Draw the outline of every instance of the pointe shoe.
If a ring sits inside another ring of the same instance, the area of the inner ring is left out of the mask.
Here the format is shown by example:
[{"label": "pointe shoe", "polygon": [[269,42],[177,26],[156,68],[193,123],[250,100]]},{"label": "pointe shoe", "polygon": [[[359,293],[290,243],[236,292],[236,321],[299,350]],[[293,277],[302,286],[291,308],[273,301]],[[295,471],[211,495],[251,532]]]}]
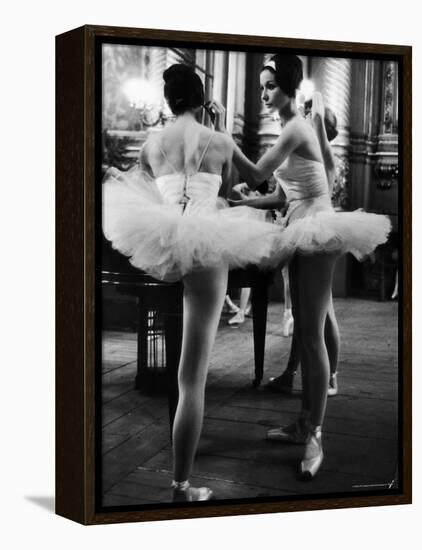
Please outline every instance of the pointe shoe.
[{"label": "pointe shoe", "polygon": [[338,390],[337,372],[330,374],[328,392],[327,390],[327,395],[329,396],[333,396],[337,395],[338,391]]},{"label": "pointe shoe", "polygon": [[284,337],[287,337],[293,334],[294,324],[294,319],[293,317],[290,309],[286,309],[283,315],[283,325],[282,332]]},{"label": "pointe shoe", "polygon": [[197,488],[190,486],[189,482],[172,482],[173,494],[173,502],[185,502],[204,501],[211,500],[214,496],[213,491],[207,487],[203,487]]},{"label": "pointe shoe", "polygon": [[279,376],[270,378],[267,384],[267,388],[273,391],[289,394],[293,394],[294,380],[295,374],[296,376],[296,371],[290,371],[288,370],[284,372]]},{"label": "pointe shoe", "polygon": [[228,322],[229,325],[237,324],[241,324],[245,322],[245,315],[243,311],[239,310],[239,312],[231,318]]},{"label": "pointe shoe", "polygon": [[307,440],[309,431],[306,418],[300,417],[297,421],[292,424],[268,430],[266,438],[271,441],[275,441],[283,443],[301,444],[305,444]]},{"label": "pointe shoe", "polygon": [[317,426],[309,432],[306,443],[304,457],[300,465],[301,476],[305,479],[313,479],[319,470],[324,457],[322,446],[321,427]]}]

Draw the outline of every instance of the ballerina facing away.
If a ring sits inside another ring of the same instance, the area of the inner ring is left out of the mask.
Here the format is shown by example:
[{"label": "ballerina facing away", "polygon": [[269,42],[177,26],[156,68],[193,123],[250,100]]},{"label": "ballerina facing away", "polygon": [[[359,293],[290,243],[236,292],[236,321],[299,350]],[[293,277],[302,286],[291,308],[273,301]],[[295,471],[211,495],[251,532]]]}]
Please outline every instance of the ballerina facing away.
[{"label": "ballerina facing away", "polygon": [[264,221],[262,215],[254,209],[246,207],[231,208],[217,196],[227,187],[233,152],[233,145],[231,139],[196,122],[196,114],[204,106],[204,90],[199,76],[187,66],[177,64],[164,71],[164,95],[177,120],[159,134],[148,139],[141,152],[139,166],[125,173],[110,169],[103,184],[103,231],[116,249],[127,255],[134,266],[161,280],[169,281],[182,280],[184,287],[183,335],[178,377],[179,397],[173,428],[173,501],[209,500],[213,492],[207,487],[197,488],[191,487],[189,482],[203,421],[204,393],[210,356],[216,333],[227,287],[228,269],[265,262],[267,266],[277,261],[275,251],[280,249],[280,229]]}]

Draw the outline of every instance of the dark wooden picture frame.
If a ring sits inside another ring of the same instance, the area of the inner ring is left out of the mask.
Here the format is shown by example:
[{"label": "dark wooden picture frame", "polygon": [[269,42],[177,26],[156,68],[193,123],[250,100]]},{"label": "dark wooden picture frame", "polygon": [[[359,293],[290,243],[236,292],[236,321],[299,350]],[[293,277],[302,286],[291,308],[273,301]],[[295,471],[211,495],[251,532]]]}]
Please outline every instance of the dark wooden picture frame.
[{"label": "dark wooden picture frame", "polygon": [[[411,319],[412,315],[411,290],[411,177],[412,171],[411,148],[411,107],[412,49],[406,46],[335,42],[295,39],[94,26],[85,26],[56,36],[56,279],[57,295],[56,318],[56,513],[83,524],[96,524],[308,510],[401,504],[411,503],[412,493],[411,435],[412,427]],[[98,408],[99,380],[96,366],[100,351],[96,335],[101,296],[98,289],[98,237],[101,233],[101,205],[96,192],[99,168],[98,153],[101,136],[97,125],[102,113],[98,100],[98,48],[104,41],[119,42],[162,46],[182,44],[204,49],[217,48],[267,52],[286,49],[302,55],[332,55],[361,58],[382,57],[397,61],[399,69],[399,147],[398,180],[400,188],[399,213],[401,218],[399,276],[401,282],[399,308],[399,422],[400,436],[397,487],[387,495],[383,490],[341,497],[313,496],[297,499],[257,499],[233,503],[227,502],[193,506],[164,504],[146,509],[114,509],[107,511],[98,506],[97,462],[99,449],[97,418]]]}]

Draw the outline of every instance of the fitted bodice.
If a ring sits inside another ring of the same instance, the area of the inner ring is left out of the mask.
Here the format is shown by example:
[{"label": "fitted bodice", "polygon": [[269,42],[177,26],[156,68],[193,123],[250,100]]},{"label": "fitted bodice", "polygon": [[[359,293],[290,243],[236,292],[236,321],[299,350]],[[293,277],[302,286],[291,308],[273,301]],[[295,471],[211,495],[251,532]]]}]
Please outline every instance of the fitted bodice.
[{"label": "fitted bodice", "polygon": [[329,192],[328,182],[324,166],[321,162],[314,160],[306,159],[292,152],[287,159],[275,170],[274,177],[285,193],[288,205],[288,210],[286,216],[287,220],[291,221],[294,219],[303,217],[321,210],[331,210],[332,208]]},{"label": "fitted bodice", "polygon": [[314,160],[306,159],[294,153],[293,153],[274,171],[274,176],[282,188],[289,202],[293,200],[300,200],[319,197],[323,195],[328,195],[328,183],[325,171],[324,166],[321,162]]},{"label": "fitted bodice", "polygon": [[165,203],[170,204],[177,204],[181,203],[185,193],[189,200],[189,209],[208,208],[212,208],[216,206],[218,195],[222,180],[221,175],[205,172],[197,172],[189,177],[182,173],[174,173],[162,176],[156,178],[156,183]]}]

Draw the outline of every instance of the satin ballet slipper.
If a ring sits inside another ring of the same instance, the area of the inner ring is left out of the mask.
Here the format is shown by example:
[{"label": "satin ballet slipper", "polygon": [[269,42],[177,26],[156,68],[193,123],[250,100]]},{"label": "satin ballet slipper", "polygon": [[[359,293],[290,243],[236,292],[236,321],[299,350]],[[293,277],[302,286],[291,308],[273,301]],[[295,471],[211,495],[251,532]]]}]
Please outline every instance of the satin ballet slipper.
[{"label": "satin ballet slipper", "polygon": [[323,461],[324,456],[322,446],[322,441],[321,426],[316,426],[309,432],[306,443],[304,457],[300,465],[300,469],[302,477],[309,480],[314,478],[317,473],[318,472]]},{"label": "satin ballet slipper", "polygon": [[189,481],[177,482],[173,481],[171,486],[173,490],[173,502],[185,502],[204,501],[211,500],[214,496],[212,490],[206,487],[194,488],[196,487],[191,487]]},{"label": "satin ballet slipper", "polygon": [[239,312],[231,318],[228,322],[229,325],[240,324],[244,323],[245,321],[245,315],[243,311],[241,310],[239,310]]},{"label": "satin ballet slipper", "polygon": [[273,391],[278,392],[289,394],[293,394],[294,390],[293,391],[294,383],[294,378],[296,375],[296,371],[291,371],[287,370],[277,377],[270,378],[267,384],[267,388]]},{"label": "satin ballet slipper", "polygon": [[327,395],[329,396],[333,396],[337,395],[338,391],[338,390],[337,372],[330,374],[328,392],[327,390]]},{"label": "satin ballet slipper", "polygon": [[301,445],[306,443],[309,431],[308,424],[308,413],[304,412],[294,423],[276,428],[268,430],[266,438],[270,441],[274,441],[282,443],[288,443]]}]

